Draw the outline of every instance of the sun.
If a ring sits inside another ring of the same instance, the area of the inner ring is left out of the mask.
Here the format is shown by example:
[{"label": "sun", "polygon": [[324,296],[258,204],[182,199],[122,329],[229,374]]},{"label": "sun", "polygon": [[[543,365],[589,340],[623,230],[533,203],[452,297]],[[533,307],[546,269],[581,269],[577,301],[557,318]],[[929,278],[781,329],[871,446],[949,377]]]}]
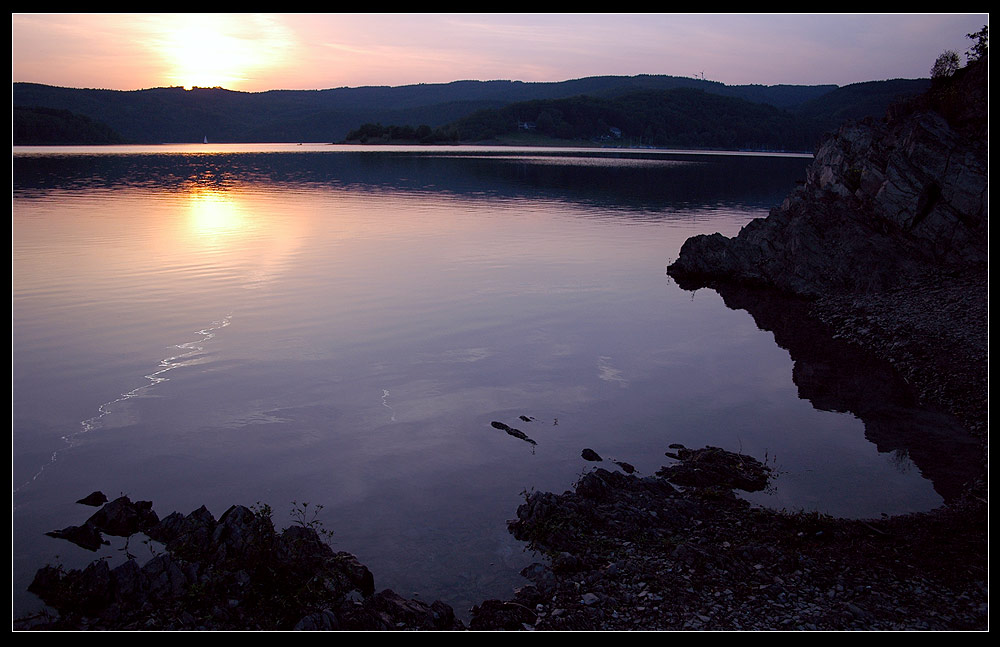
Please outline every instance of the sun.
[{"label": "sun", "polygon": [[167,62],[172,83],[189,89],[193,86],[208,87],[220,86],[230,88],[238,86],[246,77],[246,68],[245,45],[238,39],[226,34],[218,23],[218,18],[207,16],[185,16],[169,35],[163,44],[162,53]]},{"label": "sun", "polygon": [[225,15],[197,14],[195,15],[167,15],[168,24],[157,48],[166,65],[168,79],[171,85],[180,85],[189,89],[194,86],[239,89],[251,82],[257,74],[282,63],[287,43],[281,39],[281,30],[257,17],[237,14]]}]

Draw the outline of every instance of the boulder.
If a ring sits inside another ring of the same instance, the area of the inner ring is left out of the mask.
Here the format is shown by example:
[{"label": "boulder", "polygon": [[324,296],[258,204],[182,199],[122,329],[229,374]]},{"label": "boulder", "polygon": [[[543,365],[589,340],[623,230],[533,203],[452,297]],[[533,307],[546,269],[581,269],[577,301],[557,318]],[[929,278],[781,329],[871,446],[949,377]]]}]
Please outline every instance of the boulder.
[{"label": "boulder", "polygon": [[89,518],[87,523],[108,534],[118,536],[130,536],[138,532],[145,532],[152,528],[159,523],[158,517],[152,509],[152,501],[141,501],[133,502],[125,495],[106,504]]}]

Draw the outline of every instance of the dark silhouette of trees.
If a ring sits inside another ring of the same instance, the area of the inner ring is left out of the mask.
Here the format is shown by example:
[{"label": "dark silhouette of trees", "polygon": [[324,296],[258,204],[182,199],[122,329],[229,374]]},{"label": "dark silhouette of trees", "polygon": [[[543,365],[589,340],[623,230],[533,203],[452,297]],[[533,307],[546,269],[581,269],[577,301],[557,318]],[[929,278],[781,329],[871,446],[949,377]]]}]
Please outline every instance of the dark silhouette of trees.
[{"label": "dark silhouette of trees", "polygon": [[988,25],[984,25],[980,31],[973,33],[967,34],[967,37],[975,41],[975,42],[966,55],[969,62],[976,61],[988,56]]},{"label": "dark silhouette of trees", "polygon": [[947,50],[939,55],[931,69],[931,78],[935,79],[952,76],[961,66],[959,56],[954,50]]}]

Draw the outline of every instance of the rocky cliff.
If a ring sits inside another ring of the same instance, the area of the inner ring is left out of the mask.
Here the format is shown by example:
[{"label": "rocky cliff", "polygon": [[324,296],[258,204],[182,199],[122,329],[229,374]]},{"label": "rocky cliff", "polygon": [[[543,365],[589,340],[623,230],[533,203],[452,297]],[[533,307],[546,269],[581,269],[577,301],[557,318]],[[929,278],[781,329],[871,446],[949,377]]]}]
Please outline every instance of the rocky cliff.
[{"label": "rocky cliff", "polygon": [[938,81],[924,96],[892,108],[883,120],[849,123],[820,145],[805,182],[765,219],[753,220],[733,239],[717,234],[692,237],[683,245],[678,260],[667,270],[672,276],[706,284],[718,279],[767,285],[804,296],[881,291],[908,284],[929,273],[984,270],[987,261],[988,185],[988,63],[984,59],[959,71],[954,77]]}]

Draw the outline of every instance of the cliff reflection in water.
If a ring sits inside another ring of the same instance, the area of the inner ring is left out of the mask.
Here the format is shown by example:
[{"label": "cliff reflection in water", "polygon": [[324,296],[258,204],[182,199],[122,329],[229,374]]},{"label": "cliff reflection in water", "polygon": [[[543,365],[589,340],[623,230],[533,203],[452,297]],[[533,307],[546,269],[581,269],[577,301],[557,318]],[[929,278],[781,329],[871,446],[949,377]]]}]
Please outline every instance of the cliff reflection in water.
[{"label": "cliff reflection in water", "polygon": [[[820,410],[853,414],[864,423],[866,438],[876,446],[879,452],[908,456],[947,503],[962,494],[963,485],[977,477],[980,458],[978,443],[952,415],[920,405],[910,388],[890,364],[841,339],[834,338],[832,332],[810,314],[809,302],[766,289],[714,281],[711,288],[718,292],[728,309],[748,311],[760,330],[773,333],[775,344],[788,351],[793,362],[792,378],[801,397]],[[680,280],[678,284],[682,289],[693,291],[705,286]]]}]

